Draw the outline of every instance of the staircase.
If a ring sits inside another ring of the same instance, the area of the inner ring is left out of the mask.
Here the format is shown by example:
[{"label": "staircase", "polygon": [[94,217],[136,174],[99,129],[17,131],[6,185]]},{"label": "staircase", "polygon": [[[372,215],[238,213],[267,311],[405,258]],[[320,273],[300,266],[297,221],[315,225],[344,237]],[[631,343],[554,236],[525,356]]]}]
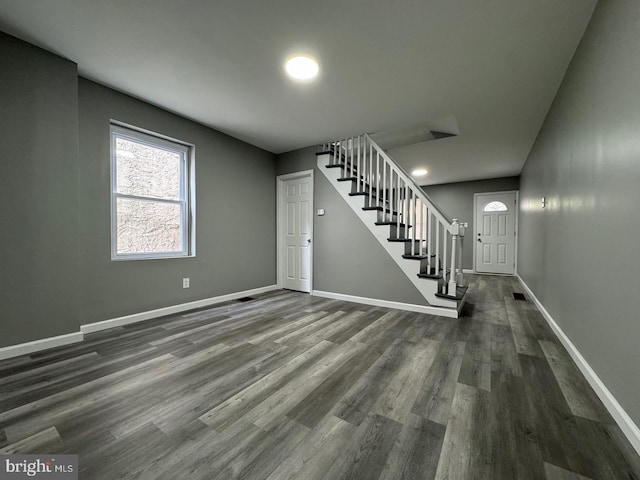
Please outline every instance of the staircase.
[{"label": "staircase", "polygon": [[454,219],[450,220],[430,199],[424,192],[367,134],[321,145],[317,157],[318,167],[420,292],[431,307],[428,311],[434,314],[457,318],[464,302],[466,292],[462,270],[462,244],[467,224]]}]

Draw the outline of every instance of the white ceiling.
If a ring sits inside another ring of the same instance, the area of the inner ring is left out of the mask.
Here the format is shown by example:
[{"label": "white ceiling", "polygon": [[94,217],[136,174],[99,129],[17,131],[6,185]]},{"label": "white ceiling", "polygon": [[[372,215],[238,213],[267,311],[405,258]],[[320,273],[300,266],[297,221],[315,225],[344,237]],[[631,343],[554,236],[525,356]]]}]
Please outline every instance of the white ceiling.
[{"label": "white ceiling", "polygon": [[[0,0],[0,29],[77,62],[82,75],[222,131],[276,154],[363,132],[376,133],[428,124],[456,130],[456,137],[418,143],[392,149],[389,153],[408,170],[420,165],[430,170],[426,184],[518,175],[589,20],[597,0],[285,0],[94,0]],[[322,73],[316,83],[301,85],[286,79],[282,67],[284,59],[297,51],[311,54],[319,60]]]}]

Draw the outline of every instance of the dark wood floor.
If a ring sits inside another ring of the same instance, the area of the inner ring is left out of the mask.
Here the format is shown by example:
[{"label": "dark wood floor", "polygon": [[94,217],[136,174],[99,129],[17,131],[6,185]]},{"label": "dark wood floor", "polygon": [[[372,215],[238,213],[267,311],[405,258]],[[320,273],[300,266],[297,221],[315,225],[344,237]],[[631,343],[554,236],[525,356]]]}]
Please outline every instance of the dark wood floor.
[{"label": "dark wood floor", "polygon": [[330,479],[511,479],[640,479],[640,460],[531,302],[514,300],[512,293],[522,289],[514,278],[470,276],[470,291],[464,317],[457,320],[324,299],[287,291],[272,292],[247,302],[231,302],[206,309],[88,335],[82,344],[0,362],[0,453],[79,453],[81,479]]}]

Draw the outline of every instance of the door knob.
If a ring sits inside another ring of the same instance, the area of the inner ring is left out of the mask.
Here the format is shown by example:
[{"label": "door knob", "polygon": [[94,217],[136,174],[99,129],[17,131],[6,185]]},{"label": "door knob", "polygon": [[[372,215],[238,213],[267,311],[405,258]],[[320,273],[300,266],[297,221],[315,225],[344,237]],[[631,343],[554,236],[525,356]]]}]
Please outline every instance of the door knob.
[{"label": "door knob", "polygon": [[311,239],[307,239],[307,243],[311,244],[309,243],[311,243]]},{"label": "door knob", "polygon": [[481,243],[482,243],[482,242],[481,238],[478,238],[477,241]]}]

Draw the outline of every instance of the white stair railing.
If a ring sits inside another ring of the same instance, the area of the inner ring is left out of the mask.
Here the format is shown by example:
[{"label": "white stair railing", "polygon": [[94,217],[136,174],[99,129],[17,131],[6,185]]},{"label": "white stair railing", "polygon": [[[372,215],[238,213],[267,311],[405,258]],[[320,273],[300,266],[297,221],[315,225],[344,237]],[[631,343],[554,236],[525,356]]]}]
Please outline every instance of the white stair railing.
[{"label": "white stair railing", "polygon": [[427,267],[423,275],[443,279],[440,292],[455,296],[457,287],[463,285],[462,243],[465,233],[466,223],[459,223],[457,219],[449,219],[403,169],[366,134],[321,145],[322,151],[332,153],[330,164],[343,169],[343,177],[353,179],[357,192],[365,197],[365,203],[368,208],[380,210],[380,220],[395,227],[395,239],[405,239],[410,246],[406,257],[424,258]]}]

